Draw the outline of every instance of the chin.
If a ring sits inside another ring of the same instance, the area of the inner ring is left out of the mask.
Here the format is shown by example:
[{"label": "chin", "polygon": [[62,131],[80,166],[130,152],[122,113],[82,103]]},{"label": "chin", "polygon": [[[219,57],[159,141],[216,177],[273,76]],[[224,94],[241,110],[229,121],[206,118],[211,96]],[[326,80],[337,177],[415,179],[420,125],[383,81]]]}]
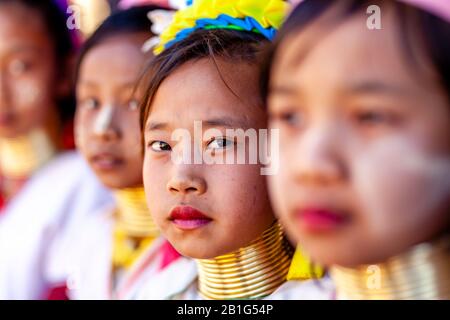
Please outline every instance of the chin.
[{"label": "chin", "polygon": [[285,236],[288,238],[289,242],[295,246],[296,244],[301,242],[301,235],[302,233],[297,226],[297,222],[295,220],[289,221],[291,220],[287,220],[287,222],[280,220],[279,221],[283,227],[285,232]]},{"label": "chin", "polygon": [[124,183],[124,180],[119,177],[104,176],[104,175],[98,173],[96,174],[100,179],[100,180],[105,187],[109,189],[115,190],[119,190],[132,187],[130,186],[132,185]]},{"label": "chin", "polygon": [[334,247],[334,248],[321,249],[313,251],[314,253],[310,255],[311,260],[321,265],[326,267],[339,266],[347,268],[354,268],[362,265],[375,264],[379,261],[372,259],[368,256],[362,252],[358,252],[351,248],[338,248]]},{"label": "chin", "polygon": [[121,189],[120,184],[112,183],[110,181],[103,179],[101,179],[102,183],[106,188],[114,190]]},{"label": "chin", "polygon": [[[307,239],[303,239],[305,240],[298,242],[301,246],[303,253],[308,256],[312,263],[320,265],[324,267],[330,267],[336,265],[341,265],[348,260],[344,250],[340,250],[336,243],[334,242],[325,243],[322,241]],[[349,252],[355,252],[350,249]]]},{"label": "chin", "polygon": [[204,247],[205,245],[204,241],[201,245],[191,244],[185,244],[177,245],[174,241],[172,244],[178,252],[184,256],[194,259],[211,259],[216,257],[220,255],[219,254],[215,254],[214,250],[210,250],[212,248]]}]

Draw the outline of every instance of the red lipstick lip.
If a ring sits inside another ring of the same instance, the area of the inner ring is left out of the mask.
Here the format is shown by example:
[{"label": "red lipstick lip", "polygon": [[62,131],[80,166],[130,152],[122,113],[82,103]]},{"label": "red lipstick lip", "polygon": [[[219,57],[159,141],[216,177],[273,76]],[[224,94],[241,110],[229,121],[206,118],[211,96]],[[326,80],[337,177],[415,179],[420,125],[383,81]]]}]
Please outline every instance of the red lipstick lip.
[{"label": "red lipstick lip", "polygon": [[169,219],[179,228],[183,230],[191,230],[199,228],[204,226],[210,223],[213,220],[198,210],[190,206],[177,206],[171,211]]},{"label": "red lipstick lip", "polygon": [[337,211],[324,208],[305,208],[298,210],[296,216],[297,216],[300,228],[304,228],[308,231],[313,232],[324,232],[331,231],[335,230],[344,224],[348,221],[348,216],[344,213],[340,211]]}]

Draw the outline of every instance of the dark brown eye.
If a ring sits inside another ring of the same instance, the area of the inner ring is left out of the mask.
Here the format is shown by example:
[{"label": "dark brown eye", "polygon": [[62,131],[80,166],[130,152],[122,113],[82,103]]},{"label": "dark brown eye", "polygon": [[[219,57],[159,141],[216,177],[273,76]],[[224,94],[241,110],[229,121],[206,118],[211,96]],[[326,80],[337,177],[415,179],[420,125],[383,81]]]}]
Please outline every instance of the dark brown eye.
[{"label": "dark brown eye", "polygon": [[133,99],[128,102],[128,108],[133,111],[134,111],[139,109],[139,102],[137,100]]},{"label": "dark brown eye", "polygon": [[82,103],[82,106],[87,109],[90,110],[95,110],[99,108],[100,107],[100,103],[97,99],[93,98],[87,98],[89,99],[85,99]]},{"label": "dark brown eye", "polygon": [[297,112],[282,112],[277,115],[273,116],[271,120],[274,120],[279,121],[284,124],[289,126],[296,127],[301,125],[302,123],[302,116]]},{"label": "dark brown eye", "polygon": [[23,60],[15,60],[11,62],[9,66],[9,72],[14,76],[19,76],[21,75],[30,69],[30,64]]},{"label": "dark brown eye", "polygon": [[234,141],[226,138],[215,138],[207,144],[207,148],[210,149],[224,149],[234,144]]},{"label": "dark brown eye", "polygon": [[359,124],[366,125],[371,125],[384,124],[389,122],[392,120],[392,116],[384,112],[372,111],[366,111],[364,112],[359,112],[354,115],[355,119]]},{"label": "dark brown eye", "polygon": [[158,152],[171,151],[171,149],[170,145],[165,142],[161,141],[153,141],[149,143],[149,146],[153,151]]}]

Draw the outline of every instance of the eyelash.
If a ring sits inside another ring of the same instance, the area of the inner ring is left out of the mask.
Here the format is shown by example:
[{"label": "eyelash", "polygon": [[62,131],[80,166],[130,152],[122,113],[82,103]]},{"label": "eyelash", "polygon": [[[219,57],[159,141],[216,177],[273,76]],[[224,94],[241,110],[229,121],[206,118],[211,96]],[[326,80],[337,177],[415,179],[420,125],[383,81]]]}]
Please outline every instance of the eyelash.
[{"label": "eyelash", "polygon": [[[212,139],[206,144],[208,149],[216,150],[217,149],[225,149],[230,145],[235,145],[235,141],[223,137],[221,138],[214,138]],[[158,152],[163,152],[170,151],[172,150],[169,144],[163,141],[156,140],[148,143],[148,147],[152,149],[153,151]],[[212,143],[217,142],[217,141],[228,142],[230,143],[226,145],[221,147],[215,148],[208,148],[210,147]],[[154,145],[157,143],[165,145],[162,147],[160,146],[159,150],[155,150]],[[164,147],[169,149],[163,150]]]},{"label": "eyelash", "polygon": [[282,123],[293,127],[298,125],[301,124],[301,117],[298,112],[290,111],[285,111],[287,112],[282,112],[271,114],[269,118],[270,118],[271,121],[278,121]]},{"label": "eyelash", "polygon": [[212,138],[207,144],[207,148],[210,149],[210,145],[214,142],[220,141],[225,142],[231,142],[228,145],[217,148],[214,149],[225,149],[230,145],[234,145],[237,143],[233,140],[228,139],[225,137],[220,137],[218,138]]},{"label": "eyelash", "polygon": [[[82,100],[81,105],[88,109],[89,110],[97,110],[100,105],[100,103],[98,99],[94,98],[89,98]],[[134,99],[127,102],[127,108],[132,111],[135,111],[139,109],[139,101]],[[93,103],[95,105],[89,105],[89,103]]]},{"label": "eyelash", "polygon": [[353,113],[352,117],[359,125],[363,126],[367,126],[384,125],[392,124],[398,119],[393,113],[385,111],[380,111],[366,110],[364,111],[357,111]]},{"label": "eyelash", "polygon": [[[351,118],[359,125],[364,126],[370,126],[386,124],[392,124],[398,120],[395,114],[391,112],[387,111],[372,109],[374,110],[366,110],[356,111],[351,114]],[[297,127],[302,124],[302,116],[299,112],[289,111],[281,112],[270,115],[270,120],[274,121],[278,121],[289,126],[293,127]]]},{"label": "eyelash", "polygon": [[[158,152],[163,152],[170,151],[172,150],[169,144],[163,141],[151,141],[148,145],[148,147],[152,149],[153,151]],[[163,144],[169,148],[169,150],[155,150],[155,148],[153,147],[155,143],[159,143]]]},{"label": "eyelash", "polygon": [[128,106],[129,110],[134,111],[139,109],[139,101],[135,99],[133,99],[128,102]]},{"label": "eyelash", "polygon": [[[89,98],[82,100],[81,105],[87,109],[90,110],[97,110],[100,105],[99,101],[97,99],[93,98]],[[94,103],[94,105],[89,105],[89,103]]]},{"label": "eyelash", "polygon": [[[32,67],[31,63],[24,60],[15,60],[10,64],[9,69],[12,75],[19,76],[22,74],[28,72],[31,68]],[[19,70],[16,69],[19,68]]]}]

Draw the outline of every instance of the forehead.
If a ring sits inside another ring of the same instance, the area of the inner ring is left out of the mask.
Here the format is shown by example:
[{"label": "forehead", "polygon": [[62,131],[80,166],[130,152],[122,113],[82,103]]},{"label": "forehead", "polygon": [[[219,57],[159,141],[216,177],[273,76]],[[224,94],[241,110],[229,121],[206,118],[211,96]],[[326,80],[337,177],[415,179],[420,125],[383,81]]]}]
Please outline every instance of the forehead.
[{"label": "forehead", "polygon": [[42,47],[51,44],[43,19],[40,14],[36,10],[17,3],[7,3],[0,4],[0,40],[0,51],[8,50],[14,47],[20,46],[24,43],[30,45]]},{"label": "forehead", "polygon": [[135,80],[138,76],[146,59],[146,55],[141,50],[142,44],[144,40],[134,37],[130,37],[126,35],[122,35],[111,38],[97,45],[88,51],[81,64],[80,73],[80,80],[83,80],[96,82],[105,80],[117,82]]},{"label": "forehead", "polygon": [[368,15],[362,11],[340,21],[331,23],[327,26],[322,20],[322,25],[313,25],[288,37],[279,48],[275,62],[272,80],[276,83],[286,81],[293,78],[300,83],[306,84],[315,80],[324,83],[333,83],[334,88],[350,83],[355,83],[370,80],[383,82],[390,81],[396,81],[406,86],[422,86],[431,80],[427,76],[433,77],[431,72],[418,74],[414,64],[402,43],[401,32],[397,18],[393,10],[388,7],[382,11],[382,30],[371,30],[366,26]]},{"label": "forehead", "polygon": [[241,63],[233,63],[217,60],[217,67],[211,59],[205,58],[194,62],[189,62],[180,67],[163,81],[154,97],[150,112],[149,119],[170,122],[182,122],[186,120],[200,120],[213,117],[231,116],[240,118],[252,123],[259,121],[264,113],[260,102],[258,86],[258,66]]}]

